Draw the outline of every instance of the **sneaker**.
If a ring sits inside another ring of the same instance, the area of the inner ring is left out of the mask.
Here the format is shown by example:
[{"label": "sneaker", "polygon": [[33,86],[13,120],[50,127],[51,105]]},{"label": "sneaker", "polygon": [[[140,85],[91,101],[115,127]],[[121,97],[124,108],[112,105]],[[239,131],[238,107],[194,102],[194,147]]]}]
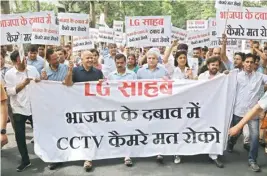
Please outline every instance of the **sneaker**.
[{"label": "sneaker", "polygon": [[175,155],[174,158],[174,163],[177,164],[181,163],[181,157],[177,155]]},{"label": "sneaker", "polygon": [[50,170],[54,170],[61,165],[63,164],[61,163],[50,163],[48,166],[48,167]]},{"label": "sneaker", "polygon": [[31,163],[29,162],[27,163],[23,163],[17,167],[17,172],[21,172],[27,168],[27,167],[31,166]]},{"label": "sneaker", "polygon": [[213,160],[214,164],[219,168],[224,168],[224,164],[218,159],[214,159],[216,160]]},{"label": "sneaker", "polygon": [[230,154],[231,153],[233,152],[234,145],[233,145],[230,143],[228,143],[227,150]]},{"label": "sneaker", "polygon": [[260,170],[261,170],[259,166],[256,162],[252,162],[250,163],[249,164],[249,165],[252,170],[252,171],[256,172],[260,172]]},{"label": "sneaker", "polygon": [[163,161],[163,156],[159,155],[157,157],[157,162],[161,163],[162,165]]},{"label": "sneaker", "polygon": [[85,161],[84,164],[84,168],[86,172],[89,172],[92,168],[92,161]]}]

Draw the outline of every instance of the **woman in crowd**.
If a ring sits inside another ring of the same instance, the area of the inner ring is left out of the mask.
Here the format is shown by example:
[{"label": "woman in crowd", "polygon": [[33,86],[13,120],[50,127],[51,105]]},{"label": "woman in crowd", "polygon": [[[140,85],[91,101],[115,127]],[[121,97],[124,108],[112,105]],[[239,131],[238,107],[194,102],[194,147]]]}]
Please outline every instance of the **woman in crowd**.
[{"label": "woman in crowd", "polygon": [[137,72],[139,68],[139,66],[138,66],[136,58],[134,54],[130,54],[127,59],[127,69],[136,73],[137,73]]}]

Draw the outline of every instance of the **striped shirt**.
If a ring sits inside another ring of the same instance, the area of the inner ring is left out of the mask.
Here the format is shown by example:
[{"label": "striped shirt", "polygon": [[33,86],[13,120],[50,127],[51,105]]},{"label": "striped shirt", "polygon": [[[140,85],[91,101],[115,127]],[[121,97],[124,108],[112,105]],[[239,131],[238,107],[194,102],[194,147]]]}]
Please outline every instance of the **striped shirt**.
[{"label": "striped shirt", "polygon": [[65,78],[67,74],[68,70],[68,66],[64,64],[59,64],[57,70],[52,70],[52,68],[50,66],[45,69],[48,79],[48,80],[57,81],[63,81]]}]

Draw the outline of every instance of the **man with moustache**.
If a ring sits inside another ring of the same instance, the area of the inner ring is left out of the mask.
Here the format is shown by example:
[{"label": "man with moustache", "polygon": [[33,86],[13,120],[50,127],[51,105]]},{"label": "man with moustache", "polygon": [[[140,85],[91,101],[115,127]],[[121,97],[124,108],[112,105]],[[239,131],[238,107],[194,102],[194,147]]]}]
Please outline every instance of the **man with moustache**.
[{"label": "man with moustache", "polygon": [[[207,59],[206,63],[208,68],[209,69],[205,72],[199,75],[198,79],[201,80],[207,80],[212,79],[217,76],[222,74],[219,72],[220,58],[218,57],[212,57],[208,59]],[[210,154],[209,155],[209,156],[213,161],[218,168],[223,168],[224,166],[222,162],[218,159],[218,155]],[[224,73],[227,74],[227,72]]]},{"label": "man with moustache", "polygon": [[[82,63],[80,66],[73,68],[73,64],[71,65],[69,65],[67,76],[65,80],[65,85],[67,86],[71,86],[74,84],[72,83],[80,82],[97,81],[101,81],[104,77],[102,71],[97,69],[93,67],[94,58],[93,54],[89,51],[84,51],[81,56],[82,56]],[[92,161],[85,161],[84,164],[84,168],[86,171],[87,172],[91,170],[92,168]]]},{"label": "man with moustache", "polygon": [[14,66],[5,74],[6,87],[7,93],[10,97],[10,101],[13,113],[15,136],[18,148],[22,158],[21,164],[16,168],[19,173],[31,165],[29,157],[26,143],[25,126],[26,120],[28,120],[32,123],[32,116],[30,98],[30,92],[28,85],[32,79],[38,82],[40,77],[39,73],[35,67],[30,65],[26,65],[26,57],[21,60],[18,50],[11,53],[10,57],[12,61]]}]

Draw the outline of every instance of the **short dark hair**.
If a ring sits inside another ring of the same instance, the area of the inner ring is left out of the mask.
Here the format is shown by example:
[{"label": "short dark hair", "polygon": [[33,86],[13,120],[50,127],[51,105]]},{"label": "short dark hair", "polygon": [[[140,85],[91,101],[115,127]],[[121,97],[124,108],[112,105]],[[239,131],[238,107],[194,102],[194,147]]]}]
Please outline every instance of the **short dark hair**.
[{"label": "short dark hair", "polygon": [[[177,51],[175,55],[174,64],[176,68],[178,65],[178,61],[177,60],[180,55],[184,54],[186,57],[187,59],[187,52],[183,50],[181,51]],[[188,65],[188,61],[186,61],[186,67],[190,67]]]},{"label": "short dark hair", "polygon": [[242,61],[243,61],[245,57],[245,53],[241,52],[236,52],[234,55],[234,56],[239,55],[241,57]]},{"label": "short dark hair", "polygon": [[202,49],[202,51],[208,52],[206,51],[208,51],[208,47],[206,46],[205,45]]},{"label": "short dark hair", "polygon": [[49,61],[52,54],[54,54],[54,50],[52,49],[47,49],[46,52],[46,60]]},{"label": "short dark hair", "polygon": [[38,46],[36,45],[30,45],[28,49],[28,52],[38,52]]},{"label": "short dark hair", "polygon": [[219,62],[220,64],[220,57],[211,57],[207,59],[206,64],[209,65],[210,63]]},{"label": "short dark hair", "polygon": [[246,54],[243,61],[245,61],[247,58],[252,57],[253,59],[254,64],[256,60],[256,55],[252,54],[253,53],[249,53],[247,54]]},{"label": "short dark hair", "polygon": [[109,43],[108,45],[108,49],[109,48],[113,46],[117,47],[118,46],[114,43]]},{"label": "short dark hair", "polygon": [[186,44],[182,44],[184,43],[180,44],[177,46],[177,51],[181,50],[186,51],[188,51],[188,45]]},{"label": "short dark hair", "polygon": [[123,58],[126,63],[126,58],[124,54],[117,54],[115,57],[115,61],[119,59]]},{"label": "short dark hair", "polygon": [[10,58],[12,62],[16,62],[18,57],[19,57],[19,51],[16,50],[14,51],[10,54]]},{"label": "short dark hair", "polygon": [[253,41],[253,44],[259,44],[259,41]]},{"label": "short dark hair", "polygon": [[88,50],[92,53],[96,53],[99,57],[99,54],[98,50],[94,49],[93,49]]},{"label": "short dark hair", "polygon": [[200,50],[201,52],[202,48],[200,47],[195,47],[197,48],[193,48],[193,50]]},{"label": "short dark hair", "polygon": [[45,45],[39,45],[38,48],[38,50],[40,46],[41,47],[45,48]]},{"label": "short dark hair", "polygon": [[60,47],[59,46],[56,50],[56,52],[59,51],[63,52],[65,56],[67,53],[67,52],[64,48]]}]

